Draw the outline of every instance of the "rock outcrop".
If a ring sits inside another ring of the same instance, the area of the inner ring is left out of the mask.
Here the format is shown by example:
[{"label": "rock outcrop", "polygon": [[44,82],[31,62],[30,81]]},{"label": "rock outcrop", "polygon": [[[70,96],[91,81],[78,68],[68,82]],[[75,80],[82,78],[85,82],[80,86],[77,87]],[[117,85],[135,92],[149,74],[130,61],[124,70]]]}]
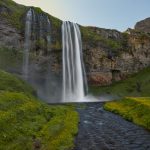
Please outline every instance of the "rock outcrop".
[{"label": "rock outcrop", "polygon": [[[135,73],[144,68],[150,66],[150,37],[148,34],[131,29],[124,33],[121,33],[117,31],[113,30],[99,29],[98,27],[97,29],[93,28],[94,32],[97,37],[96,38],[96,43],[93,43],[92,38],[90,43],[90,37],[88,40],[87,36],[83,37],[83,43],[84,57],[87,71],[89,79],[89,83],[93,85],[107,85],[112,83],[112,82],[121,80],[125,78],[130,74],[131,74]],[[91,30],[91,28],[90,28],[86,30]]]},{"label": "rock outcrop", "polygon": [[[95,27],[86,27],[80,26],[82,36],[83,46],[83,53],[89,84],[94,85],[108,85],[115,81],[121,80],[125,78],[130,74],[137,72],[142,69],[146,67],[150,66],[150,34],[147,33],[150,32],[150,20],[149,18],[145,20],[137,23],[134,29],[128,29],[126,32],[122,33],[116,30],[112,30],[99,28]],[[45,47],[43,48],[46,44],[40,41],[35,41],[36,45],[32,47],[30,59],[30,70],[32,73],[34,78],[39,81],[39,85],[40,84],[47,81],[45,79],[48,74],[48,66],[50,66],[51,74],[51,78],[52,84],[56,87],[57,83],[53,83],[54,79],[56,79],[60,85],[62,73],[61,67],[62,65],[61,34],[61,20],[58,19],[44,12],[39,8],[32,7],[37,15],[43,16],[47,16],[51,23],[51,42],[50,51],[46,51]],[[22,52],[24,47],[24,28],[26,12],[31,8],[19,5],[10,0],[1,0],[0,3],[0,51],[5,47],[10,54],[17,58],[19,56],[20,60],[19,61],[14,59],[12,64],[15,69],[16,66],[15,72],[20,73],[22,72],[21,67]],[[8,71],[11,70],[12,72],[12,66],[6,67]],[[4,62],[0,61],[0,67],[3,67]],[[3,51],[0,53],[2,59],[3,55]],[[39,29],[37,25],[37,32]],[[19,54],[15,54],[19,52]],[[57,89],[56,94],[57,96]]]},{"label": "rock outcrop", "polygon": [[150,18],[147,18],[143,20],[136,23],[135,28],[137,31],[145,32],[146,33],[150,33]]}]

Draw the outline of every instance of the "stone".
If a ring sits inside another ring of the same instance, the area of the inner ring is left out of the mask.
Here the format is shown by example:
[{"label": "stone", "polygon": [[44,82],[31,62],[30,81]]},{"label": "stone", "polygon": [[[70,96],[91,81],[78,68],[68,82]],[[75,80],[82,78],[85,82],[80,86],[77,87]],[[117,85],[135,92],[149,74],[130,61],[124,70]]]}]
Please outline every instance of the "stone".
[{"label": "stone", "polygon": [[141,32],[150,33],[150,18],[147,18],[143,20],[136,23],[135,28],[136,30]]}]

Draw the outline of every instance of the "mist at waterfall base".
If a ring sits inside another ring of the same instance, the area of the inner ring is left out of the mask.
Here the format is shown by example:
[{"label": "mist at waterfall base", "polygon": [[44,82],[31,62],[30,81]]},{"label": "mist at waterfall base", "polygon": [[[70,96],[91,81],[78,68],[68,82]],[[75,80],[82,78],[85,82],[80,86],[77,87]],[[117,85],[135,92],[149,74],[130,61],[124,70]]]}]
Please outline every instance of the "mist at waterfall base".
[{"label": "mist at waterfall base", "polygon": [[[50,51],[51,39],[51,25],[50,21],[47,16],[44,16],[35,14],[34,9],[29,9],[26,15],[25,28],[25,37],[23,57],[22,76],[28,82],[34,87],[37,92],[37,96],[42,99],[48,103],[83,102],[96,102],[101,101],[112,100],[112,96],[105,96],[97,98],[91,95],[87,95],[88,93],[88,88],[86,74],[83,60],[81,35],[79,27],[76,23],[73,23],[66,21],[62,23],[62,74],[57,75],[52,72],[51,65],[50,66],[52,59],[51,55],[47,57],[47,62],[42,71],[39,69],[44,67],[31,60],[30,53],[31,49],[34,49],[34,45],[35,41],[42,38],[46,40],[47,44],[47,51],[52,52]],[[37,37],[35,34],[37,31],[37,25],[39,29]],[[44,34],[42,28],[46,32]]]}]

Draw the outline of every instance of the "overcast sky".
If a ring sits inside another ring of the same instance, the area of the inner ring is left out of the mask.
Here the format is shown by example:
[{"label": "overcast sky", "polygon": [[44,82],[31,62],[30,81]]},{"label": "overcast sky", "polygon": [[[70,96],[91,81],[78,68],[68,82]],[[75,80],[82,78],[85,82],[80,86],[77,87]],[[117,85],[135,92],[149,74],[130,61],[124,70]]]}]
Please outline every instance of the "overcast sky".
[{"label": "overcast sky", "polygon": [[62,20],[66,21],[70,21],[78,23],[82,25],[103,27],[106,28],[116,29],[122,31],[126,30],[129,27],[133,28],[136,22],[145,18],[150,17],[150,0],[13,0],[21,4],[27,5],[30,6],[36,6],[40,7],[45,11],[54,16]]}]

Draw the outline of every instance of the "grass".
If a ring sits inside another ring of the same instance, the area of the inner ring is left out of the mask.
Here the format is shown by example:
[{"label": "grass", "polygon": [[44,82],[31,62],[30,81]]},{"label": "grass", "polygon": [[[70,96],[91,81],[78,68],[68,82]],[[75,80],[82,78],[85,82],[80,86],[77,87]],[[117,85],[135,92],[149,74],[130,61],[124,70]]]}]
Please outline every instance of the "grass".
[{"label": "grass", "polygon": [[18,29],[22,29],[24,27],[23,22],[21,18],[23,17],[25,12],[26,12],[27,9],[28,8],[22,5],[20,5],[11,0],[0,0],[0,7],[8,8],[9,11],[8,12],[4,12],[0,14],[2,16],[8,19],[8,20],[12,25]]},{"label": "grass", "polygon": [[95,95],[106,94],[117,95],[123,97],[128,96],[145,97],[149,97],[150,95],[150,69],[149,67],[145,69],[144,69],[137,73],[122,81],[117,82],[112,84],[113,85],[108,86],[98,87],[96,86],[90,87],[90,92],[94,94]]},{"label": "grass", "polygon": [[105,38],[100,35],[99,35],[94,32],[88,27],[80,27],[80,28],[82,35],[83,40],[94,44],[95,45],[99,42],[101,42],[105,44],[107,46],[113,51],[119,53],[118,49],[122,49],[122,43],[119,41],[117,41],[113,39],[109,39]]},{"label": "grass", "polygon": [[22,64],[23,56],[23,52],[21,50],[17,50],[13,48],[0,47],[0,68],[6,70],[10,68],[16,68],[20,69],[20,64]]},{"label": "grass", "polygon": [[141,98],[135,97],[127,97],[118,101],[108,102],[104,105],[104,108],[109,111],[113,112],[120,115],[124,118],[135,123],[136,124],[141,126],[149,130],[150,130],[150,97],[139,97]]},{"label": "grass", "polygon": [[22,80],[18,78],[14,75],[8,73],[1,70],[0,71],[0,91],[4,91],[17,92],[22,92],[26,94],[31,95],[36,92],[34,90],[34,89],[25,82]]},{"label": "grass", "polygon": [[74,137],[78,131],[78,124],[79,118],[74,106],[70,105],[48,105],[35,98],[32,94],[34,90],[26,83],[20,79],[13,75],[5,72],[0,70],[0,134],[0,150],[5,150],[3,149],[12,150],[30,150],[34,149],[35,144],[37,141],[42,150],[66,150],[74,148]]}]

